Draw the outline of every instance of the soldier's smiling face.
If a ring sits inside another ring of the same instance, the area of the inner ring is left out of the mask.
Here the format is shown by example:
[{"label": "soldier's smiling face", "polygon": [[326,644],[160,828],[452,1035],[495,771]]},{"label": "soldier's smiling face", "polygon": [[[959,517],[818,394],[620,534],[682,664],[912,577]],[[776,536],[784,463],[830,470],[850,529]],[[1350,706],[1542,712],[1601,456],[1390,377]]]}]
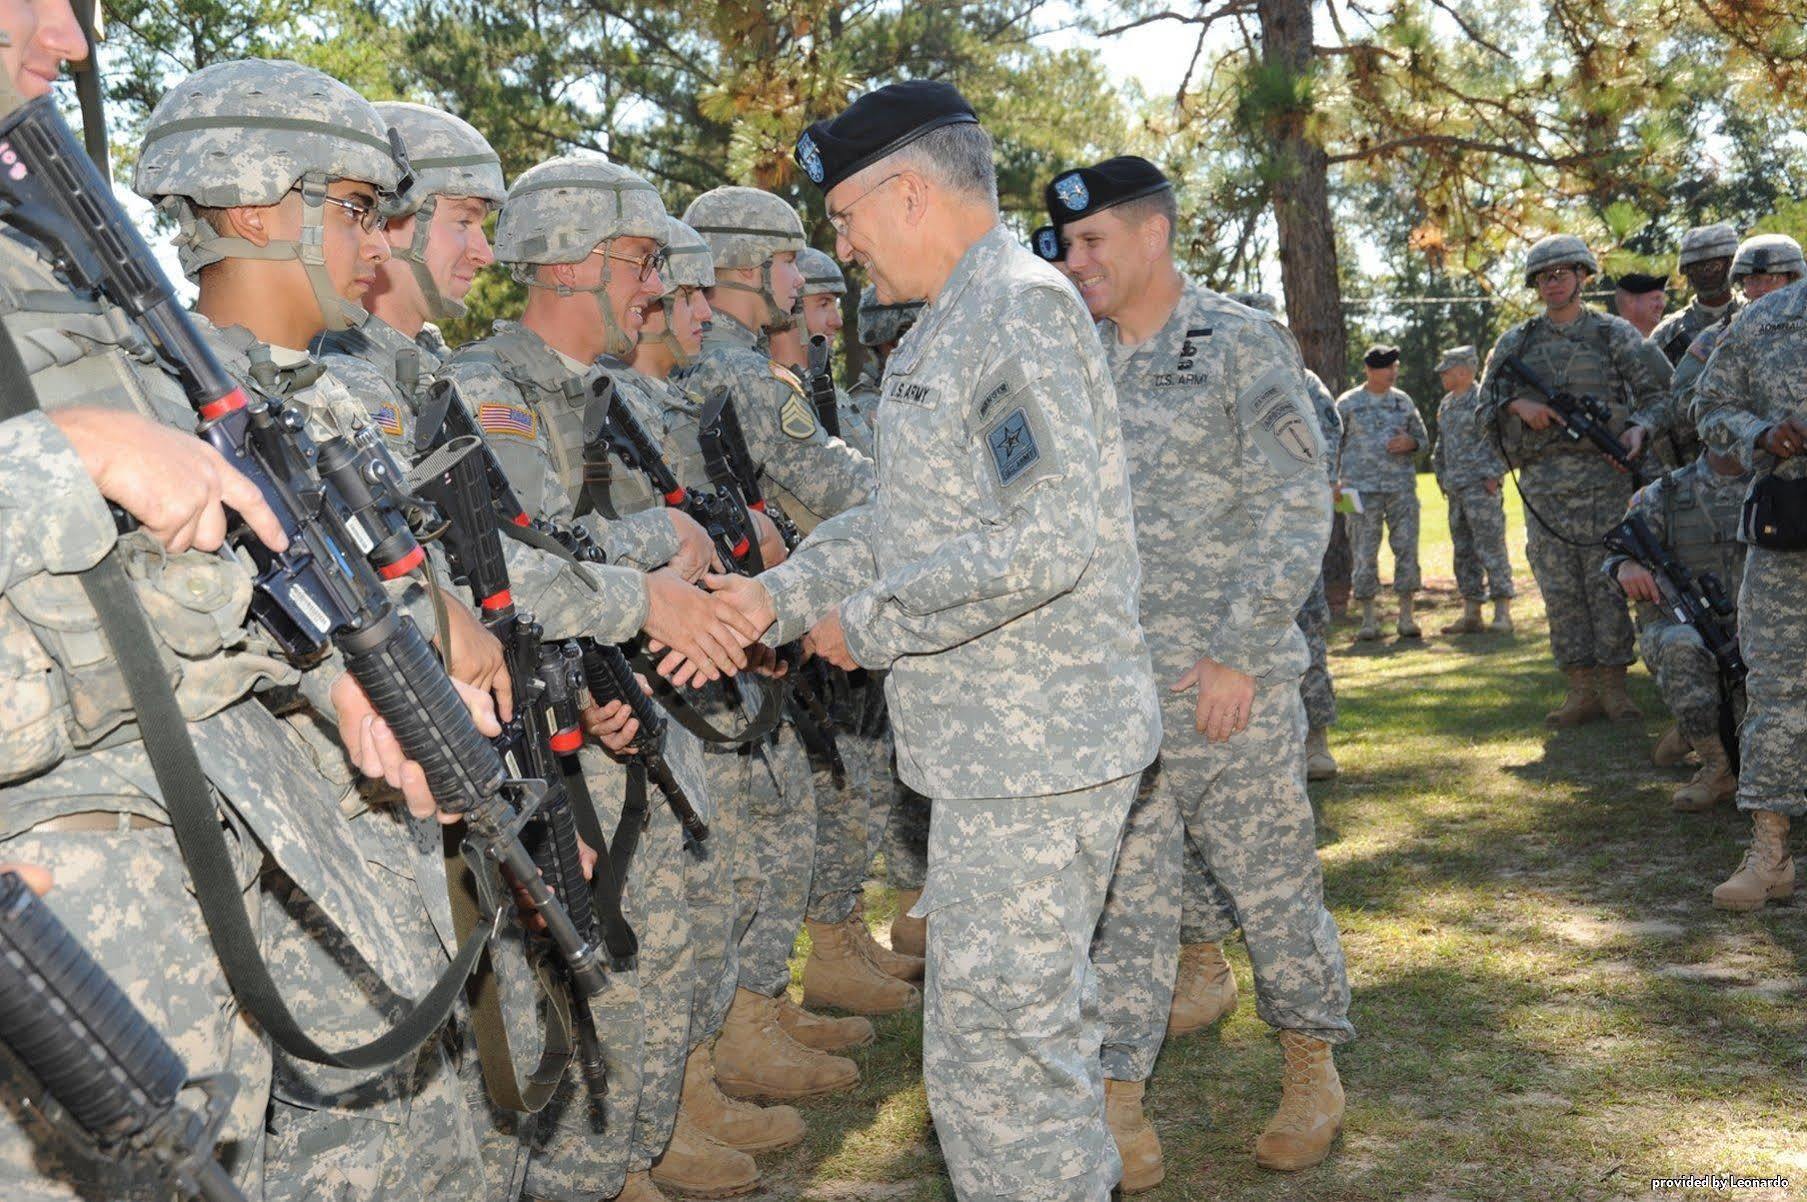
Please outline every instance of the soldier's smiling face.
[{"label": "soldier's smiling face", "polygon": [[1149,256],[1149,242],[1141,223],[1126,222],[1115,210],[1107,209],[1063,225],[1059,234],[1067,250],[1063,266],[1094,318],[1107,318],[1119,311],[1124,304],[1140,295],[1150,281],[1155,260]]},{"label": "soldier's smiling face", "polygon": [[80,62],[87,57],[86,43],[67,0],[0,0],[0,30],[5,33],[10,44],[0,50],[0,55],[14,87],[27,101],[48,94],[60,74],[62,61]]},{"label": "soldier's smiling face", "polygon": [[824,293],[803,297],[804,320],[810,335],[823,335],[831,339],[844,327],[840,304],[841,298],[833,294]]},{"label": "soldier's smiling face", "polygon": [[439,196],[424,252],[428,269],[441,294],[449,299],[460,301],[470,292],[476,273],[496,260],[483,226],[489,211],[488,201],[473,197]]}]

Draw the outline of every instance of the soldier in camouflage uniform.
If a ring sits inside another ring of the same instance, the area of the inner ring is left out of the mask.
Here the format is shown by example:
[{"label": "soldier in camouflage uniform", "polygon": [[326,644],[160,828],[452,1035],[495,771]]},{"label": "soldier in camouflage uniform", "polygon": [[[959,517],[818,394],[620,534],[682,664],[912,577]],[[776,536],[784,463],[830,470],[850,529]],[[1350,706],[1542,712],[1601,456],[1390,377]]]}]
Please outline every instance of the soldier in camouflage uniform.
[{"label": "soldier in camouflage uniform", "polygon": [[1394,557],[1394,589],[1398,597],[1397,634],[1407,639],[1421,636],[1413,615],[1414,596],[1421,586],[1417,553],[1419,512],[1414,457],[1429,439],[1413,399],[1395,387],[1399,358],[1398,348],[1375,346],[1364,355],[1367,382],[1337,398],[1342,427],[1337,496],[1346,488],[1358,489],[1364,511],[1351,516],[1351,543],[1354,550],[1353,597],[1362,604],[1363,616],[1357,639],[1371,640],[1379,637],[1375,598],[1379,586],[1378,559],[1383,522]]},{"label": "soldier in camouflage uniform", "polygon": [[1668,377],[1661,363],[1645,353],[1645,341],[1624,320],[1583,306],[1580,294],[1598,266],[1584,242],[1571,235],[1552,235],[1537,242],[1526,256],[1524,280],[1539,293],[1545,312],[1506,331],[1491,350],[1482,382],[1478,412],[1481,429],[1497,429],[1506,462],[1518,467],[1527,510],[1527,555],[1548,610],[1553,654],[1569,683],[1564,702],[1545,717],[1552,726],[1571,726],[1600,719],[1635,720],[1640,712],[1625,691],[1626,668],[1633,658],[1633,632],[1623,597],[1600,569],[1605,555],[1598,540],[1622,515],[1632,489],[1631,479],[1586,442],[1563,438],[1552,410],[1505,363],[1517,355],[1550,391],[1595,397],[1611,406],[1612,427],[1630,455],[1642,454],[1655,414],[1666,404]]},{"label": "soldier in camouflage uniform", "polygon": [[[1807,811],[1800,784],[1807,773],[1807,677],[1800,671],[1807,643],[1800,598],[1807,593],[1807,561],[1800,553],[1750,545],[1738,600],[1742,653],[1747,665],[1747,710],[1740,728],[1741,766],[1737,795],[1739,808],[1752,814],[1754,838],[1738,871],[1713,891],[1714,905],[1731,910],[1758,910],[1769,900],[1785,900],[1793,894],[1794,866],[1786,845],[1790,821]],[[1801,381],[1807,362],[1807,282],[1795,282],[1754,302],[1731,324],[1700,381],[1693,415],[1706,445],[1786,487],[1807,475],[1807,416],[1802,413]]]},{"label": "soldier in camouflage uniform", "polygon": [[[1171,253],[1177,201],[1164,176],[1145,159],[1122,157],[1055,177],[1047,192],[1073,275],[1099,327],[1120,395],[1143,569],[1142,611],[1158,679],[1168,683],[1161,755],[1144,779],[1094,950],[1104,1017],[1107,1091],[1137,1095],[1112,1125],[1125,1159],[1124,1192],[1158,1182],[1159,1150],[1140,1115],[1139,1096],[1161,1042],[1179,1000],[1222,994],[1222,943],[1241,925],[1256,976],[1259,1014],[1280,1030],[1288,1067],[1281,1107],[1255,1145],[1259,1164],[1295,1170],[1323,1160],[1341,1124],[1343,1105],[1331,1047],[1354,1036],[1347,1018],[1349,992],[1335,924],[1324,903],[1302,752],[1306,725],[1298,682],[1309,659],[1296,616],[1316,577],[1329,527],[1330,501],[1304,368],[1290,336],[1278,321],[1201,287],[1180,274]],[[1189,872],[1175,914],[1171,859],[1183,823],[1185,848],[1203,872]],[[1221,616],[1206,636],[1198,624],[1200,609]]]},{"label": "soldier in camouflage uniform", "polygon": [[[1432,470],[1448,505],[1456,581],[1464,602],[1464,616],[1442,630],[1444,634],[1511,633],[1510,600],[1515,595],[1506,543],[1506,524],[1500,489],[1506,469],[1491,428],[1480,423],[1477,408],[1480,394],[1474,383],[1479,359],[1473,346],[1459,346],[1446,351],[1436,367],[1445,390],[1437,411],[1437,435],[1432,455]],[[1482,607],[1486,599],[1493,600],[1494,610],[1491,627],[1483,622]]]},{"label": "soldier in camouflage uniform", "polygon": [[[702,396],[724,387],[739,418],[765,499],[806,534],[820,520],[864,501],[872,486],[872,461],[823,430],[797,376],[768,356],[763,331],[788,322],[804,283],[796,258],[805,247],[801,222],[790,206],[776,196],[750,188],[724,187],[705,193],[690,204],[683,219],[711,246],[716,280],[707,293],[713,316],[705,327],[701,357],[681,374],[682,386]],[[757,856],[762,891],[740,942],[740,980],[714,1055],[718,1077],[725,1091],[738,1096],[805,1097],[851,1086],[857,1079],[857,1066],[803,1042],[782,996],[790,983],[789,956],[809,905],[818,804],[836,800],[815,794],[812,768],[795,729],[787,720],[765,753],[770,777],[758,778],[747,808],[746,843]],[[860,1014],[890,1013],[920,1004],[916,988],[885,973],[868,957],[857,916],[853,925],[813,926],[814,945],[803,999],[806,1006],[831,1005]]]},{"label": "soldier in camouflage uniform", "polygon": [[[1731,276],[1748,304],[1807,275],[1807,262],[1798,241],[1784,234],[1754,235],[1740,244],[1733,261]],[[1686,353],[1675,365],[1671,391],[1671,412],[1690,414],[1699,377],[1738,310],[1728,306],[1726,316],[1696,334]]]},{"label": "soldier in camouflage uniform", "polygon": [[[1693,301],[1684,309],[1665,317],[1648,336],[1648,350],[1652,357],[1659,355],[1674,369],[1685,361],[1689,348],[1700,334],[1730,320],[1742,306],[1734,293],[1731,272],[1739,242],[1736,231],[1725,223],[1689,229],[1682,238],[1677,265],[1694,290]],[[1687,396],[1673,391],[1667,405],[1647,412],[1649,434],[1676,467],[1692,462],[1700,454],[1701,444],[1690,417]]]},{"label": "soldier in camouflage uniform", "polygon": [[922,307],[921,301],[881,303],[870,284],[862,289],[857,313],[858,319],[857,338],[868,353],[859,378],[848,392],[846,405],[842,413],[842,437],[869,457],[876,457],[872,438],[885,361],[913,324]]},{"label": "soldier in camouflage uniform", "polygon": [[[1640,654],[1656,679],[1664,701],[1674,717],[1679,734],[1700,758],[1696,776],[1672,795],[1674,809],[1694,813],[1735,798],[1737,784],[1720,731],[1720,674],[1716,660],[1693,627],[1676,619],[1664,606],[1662,595],[1649,569],[1624,555],[1611,554],[1604,568],[1636,605]],[[1729,597],[1736,597],[1742,574],[1745,547],[1736,540],[1743,501],[1752,476],[1735,458],[1709,451],[1690,465],[1667,474],[1635,493],[1627,515],[1641,518],[1653,534],[1693,576],[1713,573]],[[1726,625],[1736,632],[1736,614],[1725,616]]]},{"label": "soldier in camouflage uniform", "polygon": [[1134,523],[1112,385],[1089,318],[1070,287],[999,226],[990,139],[956,90],[942,82],[914,81],[877,90],[798,139],[797,162],[825,193],[840,258],[866,264],[881,295],[934,297],[887,366],[878,440],[884,452],[873,502],[823,524],[791,559],[756,582],[725,581],[760,618],[778,618],[768,642],[810,633],[810,645],[833,664],[891,670],[886,684],[901,774],[936,803],[927,886],[915,910],[928,918],[923,1078],[954,1188],[962,1199],[1103,1202],[1122,1170],[1105,1119],[1088,945],[1099,918],[1137,780],[1159,741],[1159,716],[1137,615]]},{"label": "soldier in camouflage uniform", "polygon": [[[330,77],[292,63],[247,60],[208,67],[175,85],[150,115],[133,187],[177,219],[182,264],[198,281],[201,331],[234,378],[291,399],[317,433],[350,433],[368,422],[363,408],[336,382],[321,378],[302,350],[323,327],[342,328],[362,320],[361,297],[388,251],[378,229],[378,207],[399,179],[382,120],[364,100]],[[448,960],[450,923],[441,846],[435,824],[405,817],[378,790],[357,790],[354,767],[330,737],[325,712],[291,715],[294,736],[338,790],[359,859],[331,866],[336,876],[362,874],[378,886],[373,910],[392,949],[389,959],[344,946],[339,922],[300,881],[270,883],[261,918],[277,976],[321,982],[293,998],[303,1024],[329,1031],[334,1043],[372,1038],[395,1020],[400,998],[420,996]],[[419,1198],[482,1189],[477,1127],[445,1045],[437,1039],[390,1068],[372,1072],[321,1067],[279,1050],[276,1058],[265,1166],[266,1197]],[[464,608],[447,598],[452,672],[492,689],[501,651]]]}]

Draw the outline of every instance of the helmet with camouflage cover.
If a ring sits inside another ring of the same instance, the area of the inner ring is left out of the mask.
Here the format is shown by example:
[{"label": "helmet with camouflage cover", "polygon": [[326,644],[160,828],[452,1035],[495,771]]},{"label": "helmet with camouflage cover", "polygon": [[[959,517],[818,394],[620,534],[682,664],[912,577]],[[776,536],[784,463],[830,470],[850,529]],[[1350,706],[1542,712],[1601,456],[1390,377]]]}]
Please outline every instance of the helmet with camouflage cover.
[{"label": "helmet with camouflage cover", "polygon": [[430,107],[406,102],[379,102],[373,107],[400,139],[409,168],[393,203],[384,210],[389,217],[416,217],[411,245],[402,250],[392,250],[392,256],[407,263],[428,304],[432,319],[452,319],[465,314],[464,303],[442,295],[427,266],[425,254],[439,196],[472,197],[485,201],[491,209],[501,206],[507,191],[498,155],[479,131],[455,115]]},{"label": "helmet with camouflage cover", "polygon": [[1275,316],[1279,316],[1279,307],[1277,299],[1270,293],[1257,291],[1243,291],[1229,294],[1230,299],[1247,307]]},{"label": "helmet with camouflage cover", "polygon": [[1789,235],[1772,233],[1756,235],[1747,239],[1738,247],[1731,270],[1731,278],[1736,282],[1754,274],[1807,275],[1807,264],[1801,245]]},{"label": "helmet with camouflage cover", "polygon": [[685,350],[676,338],[672,328],[679,289],[714,287],[715,277],[711,250],[699,235],[677,218],[668,216],[666,264],[661,275],[666,287],[660,301],[666,320],[665,329],[655,335],[642,334],[642,340],[656,342],[667,347],[679,365],[689,366],[697,357]]},{"label": "helmet with camouflage cover", "polygon": [[1733,227],[1725,223],[1715,223],[1710,225],[1692,228],[1686,231],[1682,237],[1678,257],[1678,267],[1684,269],[1694,264],[1720,258],[1733,258],[1739,247],[1738,237]]},{"label": "helmet with camouflage cover", "polygon": [[859,343],[869,348],[899,341],[914,323],[923,306],[923,302],[880,303],[877,299],[875,287],[868,285],[862,290],[857,313]]},{"label": "helmet with camouflage cover", "polygon": [[798,254],[797,263],[804,280],[801,290],[801,296],[824,295],[844,296],[847,290],[846,277],[841,267],[830,255],[813,247],[807,247]]},{"label": "helmet with camouflage cover", "polygon": [[800,253],[807,248],[802,222],[792,207],[776,195],[749,187],[722,186],[700,195],[686,210],[682,219],[710,245],[716,269],[759,269],[761,274],[759,287],[718,279],[715,287],[755,292],[766,302],[768,327],[783,328],[793,316],[777,306],[772,287],[771,264],[776,255],[787,252]]},{"label": "helmet with camouflage cover", "polygon": [[[229,258],[269,260],[297,259],[303,264],[328,329],[345,329],[363,322],[365,310],[339,296],[326,272],[322,244],[326,188],[331,181],[348,178],[372,184],[381,194],[393,193],[400,175],[397,150],[386,125],[371,104],[346,85],[314,69],[289,61],[245,59],[206,66],[172,87],[150,113],[132,189],[171,215],[180,226],[176,241],[184,273],[194,280],[205,267]],[[305,201],[301,237],[258,244],[220,234],[203,215],[202,210],[274,205],[297,188]]]},{"label": "helmet with camouflage cover", "polygon": [[545,265],[579,263],[617,237],[648,238],[664,248],[668,235],[667,213],[656,188],[637,173],[600,157],[569,155],[543,162],[523,173],[509,190],[498,217],[494,245],[498,260],[511,266],[513,278],[529,288],[550,288],[565,296],[581,290],[591,293],[602,315],[607,337],[605,353],[620,356],[630,352],[635,341],[620,325],[606,295],[615,263],[605,252],[599,285],[579,290],[541,280],[538,268]]},{"label": "helmet with camouflage cover", "polygon": [[1529,249],[1524,264],[1523,277],[1526,287],[1534,287],[1536,275],[1547,268],[1564,265],[1571,265],[1580,268],[1590,275],[1597,275],[1599,271],[1598,263],[1584,241],[1577,236],[1569,234],[1553,234],[1540,239]]}]

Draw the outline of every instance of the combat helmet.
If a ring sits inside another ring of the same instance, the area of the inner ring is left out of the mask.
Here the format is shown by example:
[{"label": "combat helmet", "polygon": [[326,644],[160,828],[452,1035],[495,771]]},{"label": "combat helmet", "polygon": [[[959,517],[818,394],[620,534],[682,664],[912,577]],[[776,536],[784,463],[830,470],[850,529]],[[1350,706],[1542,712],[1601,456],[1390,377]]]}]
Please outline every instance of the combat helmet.
[{"label": "combat helmet", "polygon": [[666,288],[659,301],[666,317],[666,328],[657,335],[642,335],[643,340],[665,345],[679,365],[689,366],[697,356],[685,350],[675,337],[672,326],[677,295],[682,288],[707,288],[716,285],[712,253],[702,237],[677,218],[667,216],[666,264],[661,275]]},{"label": "combat helmet", "polygon": [[[592,294],[607,332],[604,353],[623,357],[631,351],[635,340],[620,325],[606,297],[615,263],[606,253],[608,242],[621,237],[648,238],[664,248],[668,236],[667,213],[655,187],[635,172],[597,156],[568,155],[543,162],[523,173],[509,190],[498,217],[494,245],[498,260],[509,265],[514,279],[530,288],[549,288],[564,296],[583,290]],[[539,266],[581,262],[600,247],[604,251],[602,274],[597,287],[578,290],[539,279]]]},{"label": "combat helmet", "polygon": [[1551,234],[1537,241],[1529,250],[1524,263],[1523,277],[1526,287],[1535,287],[1535,276],[1544,269],[1565,264],[1577,266],[1591,275],[1599,274],[1598,263],[1584,241],[1573,234]]},{"label": "combat helmet", "polygon": [[1771,233],[1756,235],[1747,239],[1738,247],[1731,270],[1731,280],[1737,281],[1754,274],[1807,275],[1807,263],[1801,246],[1795,239],[1784,234]]},{"label": "combat helmet", "polygon": [[804,281],[800,292],[800,296],[825,295],[844,296],[847,290],[845,274],[839,264],[828,254],[813,247],[806,247],[798,253],[797,262]]},{"label": "combat helmet", "polygon": [[1245,306],[1273,316],[1279,316],[1279,305],[1275,296],[1270,293],[1258,291],[1245,291],[1228,294],[1230,299]]},{"label": "combat helmet", "polygon": [[777,195],[747,187],[722,186],[700,195],[686,210],[682,219],[710,245],[717,270],[758,268],[761,274],[759,287],[719,279],[714,287],[757,293],[766,302],[766,326],[783,329],[793,316],[778,307],[772,290],[771,263],[776,255],[786,252],[801,252],[807,248],[802,223],[794,209]]},{"label": "combat helmet", "polygon": [[1715,223],[1710,225],[1688,229],[1681,240],[1678,256],[1678,268],[1684,269],[1696,263],[1722,258],[1733,258],[1739,249],[1738,235],[1731,225],[1724,223]]},{"label": "combat helmet", "polygon": [[923,306],[923,302],[880,303],[877,299],[875,287],[868,285],[862,290],[857,312],[857,336],[861,345],[871,348],[900,340],[913,325]]},{"label": "combat helmet", "polygon": [[[169,89],[149,115],[132,189],[171,216],[180,228],[175,240],[184,274],[195,280],[203,268],[228,258],[301,261],[328,329],[347,329],[362,323],[366,311],[338,295],[326,270],[322,245],[326,188],[333,179],[352,179],[369,183],[385,195],[393,193],[400,179],[399,152],[376,108],[348,86],[312,68],[281,60],[245,59],[205,66]],[[305,204],[301,237],[262,244],[219,234],[202,214],[202,210],[275,205],[291,190],[299,190]]]},{"label": "combat helmet", "polygon": [[379,102],[373,107],[398,137],[406,155],[407,170],[393,202],[385,208],[386,217],[415,217],[412,242],[406,249],[392,251],[392,256],[407,263],[429,306],[429,317],[439,320],[461,317],[466,311],[463,302],[443,296],[427,267],[425,255],[438,196],[473,197],[485,201],[491,210],[500,206],[507,192],[499,157],[480,132],[460,118],[437,109],[407,102]]}]

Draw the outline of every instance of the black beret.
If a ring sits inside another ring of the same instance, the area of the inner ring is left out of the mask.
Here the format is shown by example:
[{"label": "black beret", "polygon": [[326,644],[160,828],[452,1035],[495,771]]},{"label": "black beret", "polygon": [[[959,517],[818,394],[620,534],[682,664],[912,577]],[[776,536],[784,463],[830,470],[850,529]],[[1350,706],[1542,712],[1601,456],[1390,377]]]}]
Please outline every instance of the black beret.
[{"label": "black beret", "polygon": [[893,153],[927,133],[952,124],[979,123],[973,109],[954,86],[940,81],[912,80],[890,84],[860,96],[838,116],[812,123],[797,140],[793,157],[808,179],[826,193],[861,169]]},{"label": "black beret", "polygon": [[1147,196],[1171,187],[1170,182],[1156,166],[1144,158],[1126,155],[1114,157],[1092,166],[1073,169],[1056,176],[1045,189],[1045,201],[1053,223],[1059,226],[1125,202]]},{"label": "black beret", "polygon": [[1626,273],[1617,278],[1616,287],[1620,290],[1633,294],[1645,294],[1666,289],[1667,281],[1665,277],[1651,274],[1639,273]]},{"label": "black beret", "polygon": [[1061,245],[1056,227],[1048,224],[1035,229],[1030,237],[1030,249],[1039,257],[1050,262],[1064,261],[1065,253]]},{"label": "black beret", "polygon": [[1364,355],[1363,362],[1367,367],[1380,368],[1398,363],[1400,359],[1400,352],[1398,347],[1378,344],[1369,348]]}]

